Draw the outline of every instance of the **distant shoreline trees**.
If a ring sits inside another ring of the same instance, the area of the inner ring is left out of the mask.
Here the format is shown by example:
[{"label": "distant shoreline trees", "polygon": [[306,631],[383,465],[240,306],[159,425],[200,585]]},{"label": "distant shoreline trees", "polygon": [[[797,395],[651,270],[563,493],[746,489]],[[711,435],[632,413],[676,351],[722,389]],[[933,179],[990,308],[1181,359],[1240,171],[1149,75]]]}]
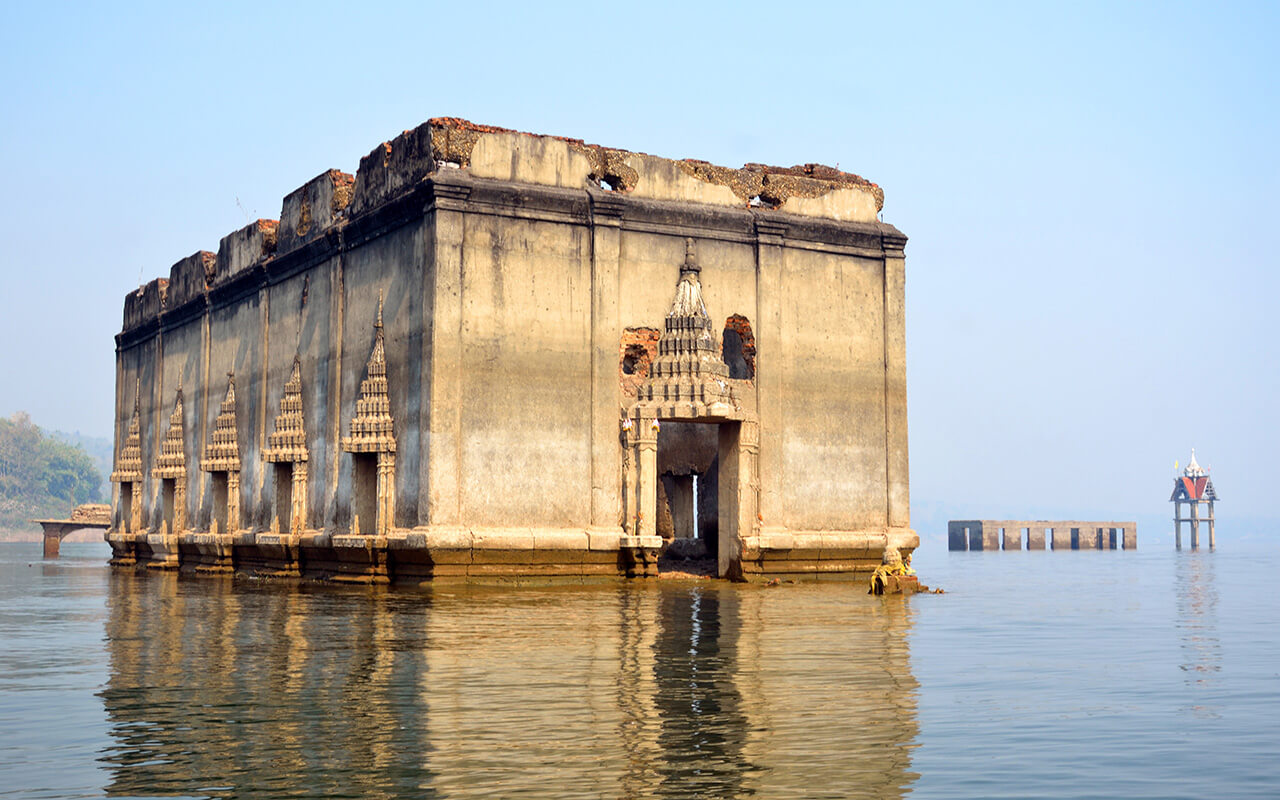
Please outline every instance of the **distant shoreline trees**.
[{"label": "distant shoreline trees", "polygon": [[92,457],[79,446],[66,443],[47,434],[34,424],[27,412],[18,412],[8,419],[0,419],[0,537],[6,534],[39,532],[39,526],[29,522],[35,517],[65,517],[77,504],[101,501],[103,477]]}]

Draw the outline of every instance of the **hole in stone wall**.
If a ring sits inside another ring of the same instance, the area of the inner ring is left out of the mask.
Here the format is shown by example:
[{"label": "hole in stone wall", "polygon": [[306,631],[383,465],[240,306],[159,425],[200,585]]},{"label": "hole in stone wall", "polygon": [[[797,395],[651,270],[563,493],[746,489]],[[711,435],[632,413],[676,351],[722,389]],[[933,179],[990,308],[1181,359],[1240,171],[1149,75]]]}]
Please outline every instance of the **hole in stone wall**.
[{"label": "hole in stone wall", "polygon": [[[693,513],[693,522],[695,534],[701,531],[699,523],[700,517],[699,499],[700,483],[698,474],[694,473],[691,477],[693,482],[693,493],[695,499]],[[706,486],[704,481],[701,490],[705,492]]]},{"label": "hole in stone wall", "polygon": [[646,327],[626,328],[620,340],[619,357],[619,372],[620,386],[625,396],[636,397],[642,384],[648,376],[652,363],[656,356],[660,333],[657,329]]},{"label": "hole in stone wall", "polygon": [[589,179],[597,184],[603,191],[615,191],[624,192],[634,188],[638,175],[628,167],[620,164],[620,168],[616,168],[607,166],[590,174]]},{"label": "hole in stone wall", "polygon": [[729,317],[726,321],[722,335],[722,357],[729,369],[729,376],[733,379],[754,379],[756,362],[756,344],[750,322],[745,316],[736,314]]},{"label": "hole in stone wall", "polygon": [[624,354],[622,364],[622,372],[626,375],[631,375],[635,374],[639,371],[642,361],[648,361],[648,354],[643,346],[634,344],[628,345]]}]

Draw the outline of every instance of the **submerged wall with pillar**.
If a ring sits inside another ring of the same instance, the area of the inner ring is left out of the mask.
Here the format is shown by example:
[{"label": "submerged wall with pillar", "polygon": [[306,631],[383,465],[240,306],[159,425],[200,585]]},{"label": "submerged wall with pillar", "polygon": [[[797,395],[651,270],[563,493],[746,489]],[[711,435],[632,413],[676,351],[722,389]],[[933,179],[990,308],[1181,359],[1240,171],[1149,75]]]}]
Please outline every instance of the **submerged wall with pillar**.
[{"label": "submerged wall with pillar", "polygon": [[948,549],[953,551],[1028,550],[1135,550],[1137,546],[1137,524],[1131,521],[1029,520],[953,520],[948,522]]}]

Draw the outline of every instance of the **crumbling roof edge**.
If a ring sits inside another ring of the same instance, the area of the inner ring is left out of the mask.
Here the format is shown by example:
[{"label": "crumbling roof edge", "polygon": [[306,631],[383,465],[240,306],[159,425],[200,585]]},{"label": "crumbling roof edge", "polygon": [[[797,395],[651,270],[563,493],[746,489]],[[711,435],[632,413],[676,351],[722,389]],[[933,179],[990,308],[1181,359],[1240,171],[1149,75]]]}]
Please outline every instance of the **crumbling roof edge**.
[{"label": "crumbling roof edge", "polygon": [[[371,153],[362,158],[354,176],[336,169],[328,169],[284,197],[302,199],[299,224],[282,225],[287,217],[282,208],[281,220],[258,219],[220,239],[217,254],[201,250],[178,263],[200,257],[206,274],[205,287],[185,287],[181,305],[201,288],[206,292],[247,269],[275,258],[278,242],[291,250],[314,238],[320,232],[343,225],[353,216],[360,216],[406,193],[446,164],[468,168],[476,142],[485,134],[510,134],[562,142],[586,157],[592,168],[587,180],[624,193],[636,187],[641,177],[627,159],[632,156],[670,163],[693,179],[727,188],[747,207],[764,212],[788,213],[786,201],[814,199],[841,189],[857,189],[872,195],[877,212],[883,208],[884,194],[879,186],[861,176],[811,162],[787,167],[750,162],[738,168],[723,167],[697,158],[673,159],[641,152],[588,143],[581,139],[537,133],[472,122],[462,117],[432,117],[421,125],[375,147]],[[123,334],[165,311],[167,279],[159,278],[127,294]],[[327,209],[311,208],[308,192],[324,179],[335,187]],[[878,223],[888,236],[907,238],[887,223]],[[826,216],[820,212],[801,216]]]}]

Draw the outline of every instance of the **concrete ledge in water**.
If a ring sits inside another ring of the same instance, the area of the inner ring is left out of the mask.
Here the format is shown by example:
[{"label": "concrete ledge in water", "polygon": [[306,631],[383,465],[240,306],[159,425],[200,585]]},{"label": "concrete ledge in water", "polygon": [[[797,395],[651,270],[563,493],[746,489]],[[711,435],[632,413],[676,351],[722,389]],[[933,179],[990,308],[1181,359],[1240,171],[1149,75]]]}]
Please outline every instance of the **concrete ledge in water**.
[{"label": "concrete ledge in water", "polygon": [[948,522],[948,549],[954,551],[1036,550],[1137,550],[1137,526],[1135,521],[1023,520],[953,520]]},{"label": "concrete ledge in water", "polygon": [[[224,534],[185,532],[177,535],[108,533],[105,538],[113,548],[113,566],[179,570],[191,574],[236,574],[272,578],[302,578],[357,583],[419,583],[443,578],[467,580],[534,578],[654,577],[665,540],[657,536],[638,536],[586,529],[473,529],[445,526],[393,531],[384,537],[307,531],[292,533],[238,531]],[[775,531],[742,539],[740,579],[765,580],[781,576],[820,579],[864,579],[880,565],[887,547],[909,552],[918,547],[918,535],[906,528],[887,533],[864,531]]]}]

